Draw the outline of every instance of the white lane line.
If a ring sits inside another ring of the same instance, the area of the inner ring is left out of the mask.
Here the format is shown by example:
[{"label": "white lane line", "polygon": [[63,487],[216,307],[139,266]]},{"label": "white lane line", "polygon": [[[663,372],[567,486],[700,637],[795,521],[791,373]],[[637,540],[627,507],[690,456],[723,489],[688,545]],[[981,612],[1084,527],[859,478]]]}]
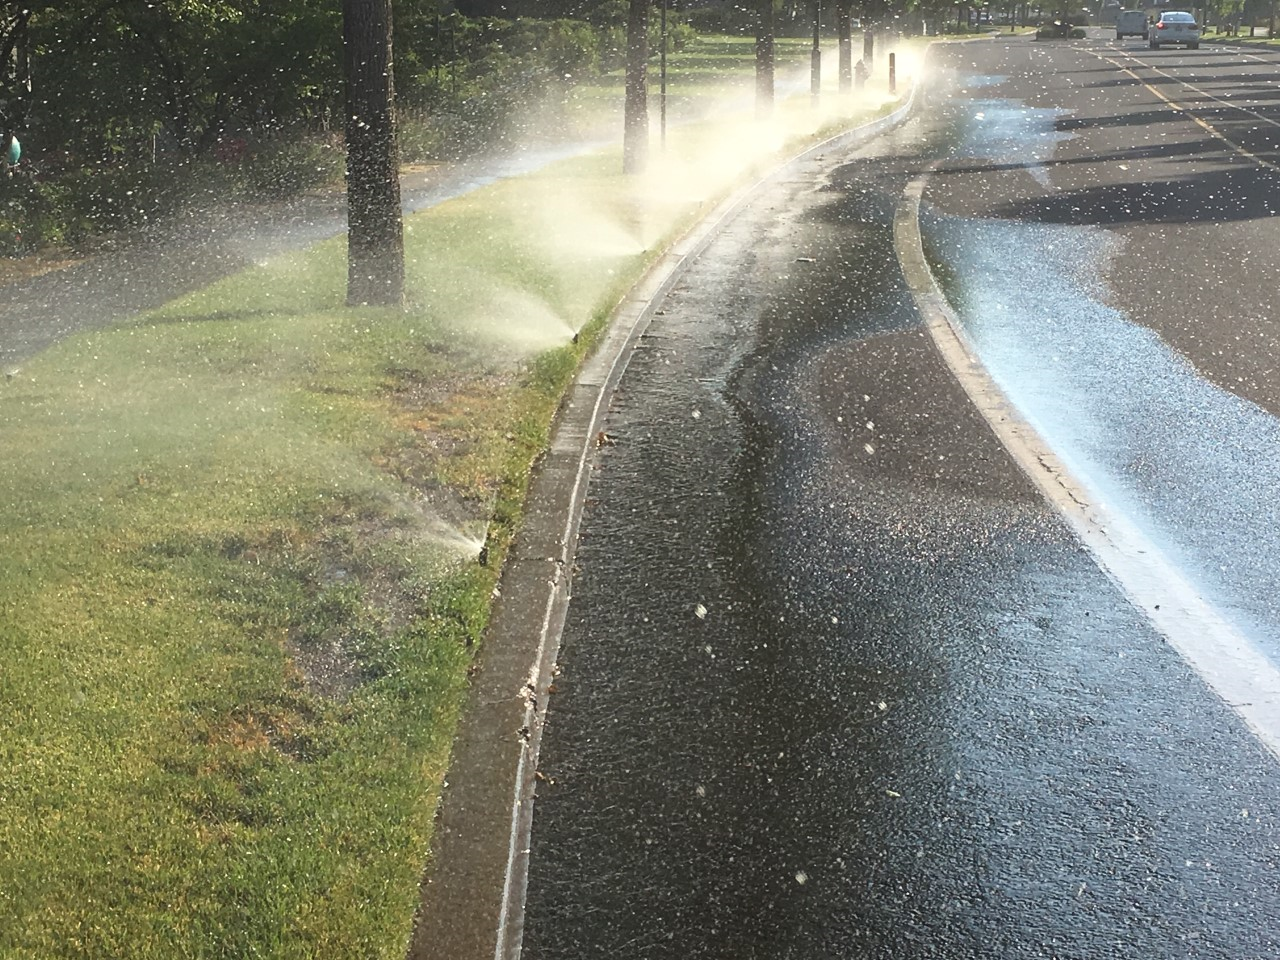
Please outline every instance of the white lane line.
[{"label": "white lane line", "polygon": [[[1131,57],[1137,63],[1143,66],[1160,76],[1170,80],[1228,109],[1245,113],[1268,125],[1275,127],[1280,127],[1280,122],[1241,105],[1217,96],[1190,82],[1166,71]],[[1108,57],[1102,57],[1136,78],[1150,89],[1154,89],[1147,84],[1131,69]]]},{"label": "white lane line", "polygon": [[894,225],[895,250],[914,299],[945,362],[1013,459],[1066,521],[1108,575],[1216,694],[1242,718],[1256,738],[1280,760],[1280,671],[1206,601],[1183,575],[1138,528],[1107,504],[1094,490],[1071,473],[1032,426],[1025,421],[990,377],[962,332],[925,259],[919,225],[919,210],[924,187],[934,166],[908,185],[899,204]]},{"label": "white lane line", "polygon": [[[1280,172],[1280,164],[1264,159],[1230,138],[1197,114],[1193,108],[1171,97],[1147,82],[1129,67],[1113,58],[1090,51],[1094,56],[1113,65],[1139,82],[1146,89],[1175,110],[1182,113],[1214,137],[1224,142],[1236,153],[1250,161],[1274,172]],[[1280,123],[1258,115],[1248,109],[1219,99],[1191,85],[1155,68],[1150,69],[1229,108],[1251,114],[1271,125],[1280,127]]]}]

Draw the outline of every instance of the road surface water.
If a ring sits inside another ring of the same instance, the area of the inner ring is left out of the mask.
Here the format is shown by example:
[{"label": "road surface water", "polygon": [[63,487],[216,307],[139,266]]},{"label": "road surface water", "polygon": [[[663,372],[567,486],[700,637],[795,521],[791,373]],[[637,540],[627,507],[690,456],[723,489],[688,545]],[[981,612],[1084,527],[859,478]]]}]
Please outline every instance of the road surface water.
[{"label": "road surface water", "polygon": [[[974,107],[961,87],[935,91],[923,116],[871,148],[790,169],[733,222],[667,298],[616,397],[583,522],[576,577],[541,754],[523,947],[526,957],[1268,957],[1280,952],[1276,761],[1122,595],[1008,459],[934,351],[892,256],[891,221],[904,185],[937,157],[958,156],[956,132]],[[1060,298],[1055,285],[1078,283],[1057,313],[1079,309],[1128,361],[1152,364],[1153,392],[1184,389],[1175,356],[1107,309],[1095,286],[1108,244],[1084,230],[1058,254],[1011,225],[964,224],[968,211],[934,205],[932,233],[969,280],[1016,257],[1044,270],[1030,290],[1000,281],[963,287],[963,302],[983,305],[971,335],[999,343],[1033,325],[1036,297]],[[1022,167],[1043,165],[1066,140],[1023,135],[1002,133],[1018,150],[1006,176],[1043,193],[1046,181]],[[998,49],[967,46],[939,54],[958,78],[1011,74]],[[1003,381],[1041,390],[1047,349],[1087,349],[1051,325],[1063,341],[1011,359]],[[980,80],[973,89],[984,110],[1015,100]],[[1097,402],[1083,438],[1098,441],[1109,422]],[[1199,383],[1191,402],[1230,404]],[[1054,381],[1045,403],[1072,410]],[[1042,105],[1029,122],[1062,119]]]}]

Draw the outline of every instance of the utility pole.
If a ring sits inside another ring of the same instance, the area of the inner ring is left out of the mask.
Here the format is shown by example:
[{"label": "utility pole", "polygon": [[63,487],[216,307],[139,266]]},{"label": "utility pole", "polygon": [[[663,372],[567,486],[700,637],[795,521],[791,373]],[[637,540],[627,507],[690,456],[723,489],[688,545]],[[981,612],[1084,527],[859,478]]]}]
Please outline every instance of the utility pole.
[{"label": "utility pole", "polygon": [[819,102],[821,90],[821,58],[820,39],[821,17],[821,0],[814,0],[813,9],[814,13],[813,22],[813,40],[811,54],[811,101],[815,107]]},{"label": "utility pole", "polygon": [[343,18],[347,103],[346,125],[348,224],[348,305],[401,305],[404,295],[404,256],[393,82],[391,0],[343,0]]}]

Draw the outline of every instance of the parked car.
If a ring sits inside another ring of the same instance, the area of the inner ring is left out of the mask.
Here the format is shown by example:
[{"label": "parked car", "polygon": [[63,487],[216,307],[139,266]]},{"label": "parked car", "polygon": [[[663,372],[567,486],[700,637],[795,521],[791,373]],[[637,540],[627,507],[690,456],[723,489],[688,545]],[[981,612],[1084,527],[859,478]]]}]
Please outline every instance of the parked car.
[{"label": "parked car", "polygon": [[1123,39],[1127,36],[1136,36],[1145,40],[1148,39],[1148,18],[1143,10],[1123,10],[1118,13],[1116,19],[1116,39]]},{"label": "parked car", "polygon": [[1148,28],[1148,43],[1150,48],[1158,50],[1161,45],[1182,43],[1189,49],[1198,49],[1201,33],[1200,27],[1191,13],[1180,11],[1166,11],[1161,13],[1158,20]]},{"label": "parked car", "polygon": [[1086,34],[1083,28],[1077,27],[1070,21],[1058,19],[1050,22],[1046,22],[1039,25],[1036,30],[1035,39],[1084,39]]}]

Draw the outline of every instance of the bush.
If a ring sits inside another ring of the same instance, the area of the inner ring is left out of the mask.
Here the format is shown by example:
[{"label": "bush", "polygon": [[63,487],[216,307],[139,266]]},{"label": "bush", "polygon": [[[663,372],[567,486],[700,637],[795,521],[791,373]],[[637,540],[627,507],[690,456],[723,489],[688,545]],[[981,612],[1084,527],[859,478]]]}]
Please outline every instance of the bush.
[{"label": "bush", "polygon": [[[697,31],[686,23],[668,14],[667,25],[668,51],[680,51],[697,35]],[[657,55],[661,48],[661,21],[659,16],[651,16],[648,27],[648,44],[651,55]]]},{"label": "bush", "polygon": [[184,163],[177,166],[118,162],[82,167],[59,181],[61,208],[66,240],[74,244],[81,243],[92,236],[142,224],[174,211],[186,197],[185,185],[188,181]]},{"label": "bush", "polygon": [[242,176],[246,189],[253,195],[271,198],[284,198],[341,179],[345,169],[345,156],[342,147],[334,140],[309,137],[302,140],[272,139],[261,142],[250,149],[244,162]]},{"label": "bush", "polygon": [[17,173],[0,179],[0,256],[18,256],[38,248],[61,244],[66,241],[65,229],[57,213],[59,207],[58,190],[54,185],[37,183],[29,174]]},{"label": "bush", "polygon": [[755,24],[755,8],[744,4],[727,4],[714,6],[697,8],[682,11],[681,16],[696,33],[752,34]]},{"label": "bush", "polygon": [[588,25],[577,21],[559,20],[548,23],[540,47],[542,58],[551,72],[560,76],[574,76],[594,74],[598,70],[600,60],[597,42],[597,32]]},{"label": "bush", "polygon": [[[152,220],[200,197],[240,196],[282,198],[341,179],[346,161],[339,136],[314,133],[328,115],[309,108],[295,115],[263,117],[273,132],[256,143],[237,138],[207,144],[207,152],[192,158],[193,140],[165,137],[163,124],[152,129],[110,127],[105,141],[115,145],[109,158],[94,164],[66,143],[37,179],[19,174],[0,184],[0,254],[64,243],[81,244],[95,236]],[[592,19],[472,19],[459,15],[408,17],[398,68],[401,160],[412,163],[459,159],[504,142],[522,125],[534,135],[565,118],[554,111],[567,101],[562,88],[621,68],[625,60],[625,1],[613,0],[594,7]],[[681,51],[698,34],[691,19],[721,29],[747,15],[731,6],[668,15],[669,51]],[[650,21],[651,54],[658,56],[661,20],[655,11]],[[128,153],[119,144],[133,144]]]},{"label": "bush", "polygon": [[437,122],[435,117],[422,110],[403,110],[398,117],[398,135],[400,158],[401,162],[411,164],[433,162],[444,158],[448,153],[448,143],[443,125]]}]

